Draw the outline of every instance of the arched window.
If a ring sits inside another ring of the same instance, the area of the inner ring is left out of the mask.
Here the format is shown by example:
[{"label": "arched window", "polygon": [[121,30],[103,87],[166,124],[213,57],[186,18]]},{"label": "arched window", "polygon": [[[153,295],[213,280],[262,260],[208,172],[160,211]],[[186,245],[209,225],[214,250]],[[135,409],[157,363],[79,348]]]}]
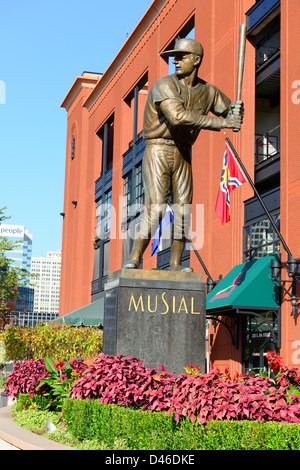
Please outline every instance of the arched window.
[{"label": "arched window", "polygon": [[74,133],[71,138],[71,159],[73,160],[75,157],[75,138]]}]

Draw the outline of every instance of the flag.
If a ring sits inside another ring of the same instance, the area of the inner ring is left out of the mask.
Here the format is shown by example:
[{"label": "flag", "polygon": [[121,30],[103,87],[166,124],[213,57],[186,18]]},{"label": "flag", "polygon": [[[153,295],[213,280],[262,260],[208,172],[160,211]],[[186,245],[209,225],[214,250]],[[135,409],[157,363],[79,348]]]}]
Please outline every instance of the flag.
[{"label": "flag", "polygon": [[247,181],[247,180],[244,174],[229,145],[226,143],[225,151],[223,161],[223,165],[220,184],[218,192],[215,210],[223,225],[224,224],[231,220],[230,219],[230,194],[233,190]]},{"label": "flag", "polygon": [[168,204],[166,211],[166,212],[160,223],[158,228],[153,237],[152,241],[152,245],[151,256],[161,251],[162,249],[162,241],[163,237],[162,237],[164,229],[170,224],[174,221],[174,216],[172,211],[169,205]]}]

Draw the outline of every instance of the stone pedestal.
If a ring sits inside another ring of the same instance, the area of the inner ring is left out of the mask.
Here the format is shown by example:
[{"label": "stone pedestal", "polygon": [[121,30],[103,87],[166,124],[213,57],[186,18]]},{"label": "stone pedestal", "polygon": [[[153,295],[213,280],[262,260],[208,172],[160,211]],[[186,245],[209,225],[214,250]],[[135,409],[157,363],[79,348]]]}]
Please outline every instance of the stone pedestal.
[{"label": "stone pedestal", "polygon": [[166,370],[177,375],[184,372],[184,368],[191,362],[195,366],[199,366],[201,371],[205,371],[205,318],[206,290],[200,273],[193,273],[150,270],[138,270],[122,269],[109,275],[105,287],[105,302],[103,350],[105,354],[115,355],[119,354],[143,360],[145,366],[151,368],[164,366]]}]

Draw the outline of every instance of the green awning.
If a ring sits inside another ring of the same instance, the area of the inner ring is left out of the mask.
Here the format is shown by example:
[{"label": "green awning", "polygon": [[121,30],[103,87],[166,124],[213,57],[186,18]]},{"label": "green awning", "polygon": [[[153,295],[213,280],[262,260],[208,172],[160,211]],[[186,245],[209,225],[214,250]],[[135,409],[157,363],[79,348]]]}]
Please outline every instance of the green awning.
[{"label": "green awning", "polygon": [[234,309],[264,309],[269,310],[278,309],[280,305],[280,290],[276,282],[272,281],[270,265],[272,259],[278,260],[278,256],[275,255],[262,258],[235,266],[214,288],[207,296],[206,305],[207,313],[217,313],[223,310]]},{"label": "green awning", "polygon": [[80,325],[89,326],[98,326],[103,325],[104,317],[104,297],[100,299],[72,312],[59,317],[53,322],[58,323],[66,323],[70,324],[74,326],[82,326]]}]

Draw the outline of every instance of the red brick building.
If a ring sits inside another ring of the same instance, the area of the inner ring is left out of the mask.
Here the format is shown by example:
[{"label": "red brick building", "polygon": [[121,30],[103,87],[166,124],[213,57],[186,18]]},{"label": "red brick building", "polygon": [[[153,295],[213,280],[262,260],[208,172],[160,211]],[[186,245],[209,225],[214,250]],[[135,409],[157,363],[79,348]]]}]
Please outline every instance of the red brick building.
[{"label": "red brick building", "polygon": [[[298,42],[298,20],[300,16],[300,3],[296,0],[222,0],[155,0],[103,75],[84,73],[76,79],[62,103],[68,114],[61,281],[60,316],[82,308],[102,298],[107,274],[121,268],[131,248],[129,233],[141,219],[141,210],[130,211],[132,203],[143,204],[143,189],[141,169],[144,146],[142,136],[144,107],[148,92],[157,79],[172,72],[172,62],[162,57],[162,52],[173,47],[176,37],[193,37],[201,42],[204,48],[204,58],[199,71],[199,77],[220,88],[233,102],[236,98],[239,25],[247,22],[247,40],[242,99],[245,105],[245,116],[241,132],[226,131],[249,173],[260,195],[294,258],[300,256],[298,236],[300,229],[300,161],[298,157],[298,134],[300,103],[300,66]],[[298,367],[300,362],[300,331],[297,298],[300,292],[297,275],[293,283],[286,272],[287,253],[250,184],[246,183],[231,194],[231,221],[222,225],[214,210],[220,180],[226,136],[222,133],[202,130],[193,148],[192,159],[194,184],[193,221],[201,219],[202,223],[195,226],[198,253],[214,281],[220,281],[212,291],[217,294],[237,265],[262,266],[254,260],[268,259],[263,276],[267,283],[265,288],[257,273],[253,286],[244,283],[241,303],[235,306],[229,297],[217,309],[209,307],[208,362],[223,369],[228,365],[233,373],[255,366],[264,367],[266,351],[274,347],[283,357],[287,365]],[[149,247],[143,258],[143,269],[168,269],[169,247],[167,242],[165,249],[153,258]],[[270,260],[280,253],[282,263],[281,276],[288,293],[271,277]],[[207,275],[195,252],[187,247],[183,262],[203,274],[205,283]],[[278,293],[282,293],[282,299],[273,300]]]}]

